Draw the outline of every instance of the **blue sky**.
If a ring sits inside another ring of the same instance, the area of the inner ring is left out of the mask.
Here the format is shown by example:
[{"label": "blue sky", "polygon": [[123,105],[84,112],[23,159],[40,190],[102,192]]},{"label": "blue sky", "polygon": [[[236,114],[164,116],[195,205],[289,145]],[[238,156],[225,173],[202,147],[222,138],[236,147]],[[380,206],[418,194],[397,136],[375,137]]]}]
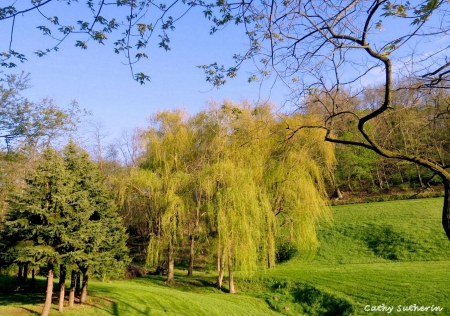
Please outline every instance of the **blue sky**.
[{"label": "blue sky", "polygon": [[[175,32],[171,32],[171,52],[158,48],[156,36],[146,52],[150,58],[141,60],[135,67],[136,73],[141,71],[151,76],[151,82],[142,86],[133,80],[129,67],[123,64],[125,60],[123,56],[113,54],[113,42],[121,35],[113,33],[104,46],[90,41],[86,51],[74,46],[76,39],[87,39],[74,36],[69,38],[60,46],[60,50],[41,58],[33,54],[34,51],[51,47],[53,43],[35,27],[43,24],[41,16],[36,12],[30,12],[16,18],[12,49],[26,54],[28,61],[11,70],[1,69],[6,72],[18,73],[23,72],[31,74],[32,88],[23,94],[34,102],[49,96],[61,107],[67,106],[73,99],[77,100],[80,107],[92,112],[91,120],[104,126],[103,134],[109,135],[108,140],[120,137],[123,131],[129,131],[136,127],[145,127],[148,123],[148,118],[158,110],[182,108],[193,114],[203,109],[210,100],[220,101],[226,98],[235,101],[247,99],[253,102],[264,101],[269,99],[277,105],[282,106],[289,91],[280,83],[273,85],[270,81],[260,87],[259,83],[247,83],[249,71],[256,69],[250,60],[237,76],[218,90],[206,82],[204,72],[196,66],[216,62],[229,66],[233,65],[232,57],[234,53],[241,53],[246,50],[248,42],[243,30],[232,25],[212,36],[208,33],[212,24],[204,18],[200,8],[196,8],[177,23]],[[90,19],[84,1],[68,6],[65,1],[55,1],[43,7],[43,12],[51,16],[59,15],[61,24],[75,24],[78,19]],[[402,64],[410,58],[411,51],[415,52],[416,57],[426,56],[428,50],[436,51],[436,46],[448,47],[448,38],[442,37],[443,43],[429,42],[427,38],[409,43],[406,55],[399,55],[395,68],[400,70],[406,66],[412,67],[413,63]],[[375,32],[371,35],[377,44],[385,38],[396,37],[398,32],[408,28],[410,22],[405,20],[392,19],[384,24],[385,31]],[[9,29],[12,20],[2,21],[0,32],[1,43],[0,51],[7,51],[10,35]],[[369,72],[361,81],[362,85],[376,84],[383,75],[378,69]],[[359,64],[364,62],[356,53],[347,55]],[[29,4],[29,1],[4,1],[8,3]],[[153,10],[145,20],[151,20],[151,14],[158,13]],[[351,65],[346,75],[352,76]],[[124,19],[124,14],[119,16]]]},{"label": "blue sky", "polygon": [[[205,79],[205,75],[198,65],[216,62],[229,66],[233,65],[232,55],[246,49],[247,39],[242,31],[233,26],[212,36],[209,34],[210,22],[204,19],[201,10],[188,14],[176,24],[176,30],[171,33],[171,51],[167,52],[157,47],[157,37],[147,52],[149,59],[143,59],[135,66],[135,70],[143,72],[151,76],[151,82],[142,86],[133,80],[129,67],[122,63],[126,61],[122,56],[114,54],[112,42],[119,36],[113,33],[104,46],[89,41],[87,51],[74,47],[76,37],[70,37],[60,46],[60,50],[39,59],[33,52],[51,45],[50,39],[37,30],[36,26],[43,24],[42,19],[36,12],[27,14],[16,19],[14,32],[13,49],[26,54],[28,61],[11,70],[1,69],[6,73],[31,73],[32,87],[23,94],[34,102],[46,97],[52,98],[59,106],[64,107],[73,99],[77,100],[81,107],[92,112],[91,120],[101,122],[110,138],[119,137],[123,131],[145,126],[151,114],[163,109],[184,108],[192,115],[203,109],[209,100],[221,101],[225,98],[237,101],[247,99],[253,102],[269,98],[277,104],[282,104],[286,92],[280,84],[273,89],[267,84],[260,89],[259,83],[247,83],[248,74],[245,69],[234,79],[218,90],[212,87]],[[85,3],[78,3],[79,7],[56,3],[54,8],[42,8],[52,15],[60,15],[69,13],[77,19]],[[8,43],[10,22],[3,22],[0,34],[2,43]],[[8,47],[0,47],[3,52]],[[253,69],[250,63],[247,69]]]}]

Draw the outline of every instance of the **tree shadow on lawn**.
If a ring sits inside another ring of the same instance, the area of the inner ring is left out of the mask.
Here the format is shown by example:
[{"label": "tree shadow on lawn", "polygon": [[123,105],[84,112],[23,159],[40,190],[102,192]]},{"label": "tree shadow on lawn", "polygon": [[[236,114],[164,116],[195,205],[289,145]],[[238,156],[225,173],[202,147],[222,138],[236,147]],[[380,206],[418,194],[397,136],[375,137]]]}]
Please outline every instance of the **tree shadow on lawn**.
[{"label": "tree shadow on lawn", "polygon": [[299,313],[311,316],[337,316],[354,315],[355,308],[350,302],[345,299],[318,289],[308,284],[297,282],[285,281],[281,280],[272,284],[271,289],[272,294],[276,295],[265,300],[273,310],[283,313],[290,309],[286,309],[288,305]]},{"label": "tree shadow on lawn", "polygon": [[131,279],[130,281],[147,285],[150,283],[160,286],[167,287],[178,290],[188,292],[201,293],[210,292],[210,293],[218,291],[216,287],[216,277],[194,276],[190,276],[175,274],[175,283],[171,285],[166,284],[166,277],[157,275],[150,275],[143,277]]},{"label": "tree shadow on lawn", "polygon": [[336,316],[339,315],[352,315],[354,312],[354,307],[347,301],[341,298],[339,298],[333,295],[319,290],[314,287],[307,285],[300,284],[292,292],[293,297],[295,298],[296,303],[301,304],[305,312],[306,312],[310,315]]},{"label": "tree shadow on lawn", "polygon": [[45,289],[46,281],[37,279],[32,283],[30,279],[28,282],[19,284],[16,277],[6,276],[0,276],[0,305],[28,305],[26,304],[35,305],[44,302],[45,298]]},{"label": "tree shadow on lawn", "polygon": [[[43,305],[45,300],[46,280],[36,279],[34,284],[29,280],[25,283],[19,284],[17,281],[17,277],[7,276],[0,276],[0,306],[15,306],[20,309],[25,310],[33,315],[39,315],[39,313],[34,310],[24,307],[24,305],[34,306]],[[105,297],[94,296],[90,296],[91,301],[82,305],[95,309],[99,309],[113,315],[118,316],[117,303]],[[59,293],[57,290],[58,286],[55,282],[54,287],[53,300],[53,306],[57,302]],[[65,308],[68,308],[68,298],[66,295],[66,304]],[[108,310],[108,304],[112,304],[112,308]],[[75,302],[75,306],[83,306],[76,302]]]},{"label": "tree shadow on lawn", "polygon": [[[134,306],[128,302],[124,299],[120,299],[116,297],[117,298],[111,299],[111,298],[94,294],[93,296],[94,298],[103,300],[109,303],[112,307],[112,312],[104,308],[102,308],[97,305],[91,304],[92,307],[101,309],[115,316],[141,315],[152,315],[152,310],[150,306],[146,306],[149,303],[143,299],[137,299],[141,304],[145,306],[144,310],[139,309]],[[105,295],[114,295],[114,293],[110,293],[104,290],[98,292]],[[122,313],[119,311],[122,309],[126,309],[126,311]],[[120,305],[126,306],[126,308],[120,308]],[[134,310],[132,314],[130,314],[130,310]],[[163,306],[160,307],[164,310]]]}]

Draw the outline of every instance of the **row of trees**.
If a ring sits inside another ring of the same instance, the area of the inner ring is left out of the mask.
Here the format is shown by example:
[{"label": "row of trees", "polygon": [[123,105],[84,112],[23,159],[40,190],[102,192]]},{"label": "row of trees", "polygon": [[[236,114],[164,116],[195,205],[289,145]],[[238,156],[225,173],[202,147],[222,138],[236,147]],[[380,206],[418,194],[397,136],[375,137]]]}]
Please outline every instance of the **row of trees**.
[{"label": "row of trees", "polygon": [[[393,93],[390,110],[367,123],[367,129],[376,136],[379,142],[392,151],[401,152],[428,159],[444,166],[448,166],[450,162],[450,143],[448,107],[450,96],[445,90],[416,90],[403,87],[412,87],[418,83],[401,81],[396,83],[397,90]],[[354,147],[338,145],[336,151],[338,165],[334,172],[335,178],[338,186],[347,191],[388,191],[393,188],[408,189],[423,189],[428,187],[432,184],[442,184],[442,179],[434,172],[415,162],[387,159],[364,147]],[[303,104],[306,113],[314,113],[325,121],[334,106],[338,106],[342,114],[332,120],[334,136],[347,141],[356,141],[358,137],[358,118],[370,113],[383,96],[384,86],[373,86],[356,97],[344,92],[335,97],[333,103],[324,92],[311,93]]]},{"label": "row of trees", "polygon": [[122,275],[129,261],[126,243],[127,237],[122,221],[118,215],[113,193],[106,184],[98,166],[91,160],[86,152],[71,142],[60,151],[51,148],[67,140],[69,133],[75,131],[80,117],[81,112],[75,102],[66,109],[62,109],[46,99],[36,104],[22,97],[20,93],[29,86],[28,76],[9,75],[2,78],[0,88],[0,137],[5,140],[0,152],[0,200],[1,204],[0,249],[0,268],[16,265],[20,285],[27,281],[28,273],[32,270],[33,284],[36,273],[45,273],[47,277],[46,299],[42,315],[47,315],[50,311],[55,271],[59,273],[59,311],[63,310],[66,291],[65,283],[67,273],[71,274],[71,286],[69,292],[69,306],[73,306],[76,292],[82,283],[80,298],[81,303],[86,301],[89,275],[97,275],[104,278]]},{"label": "row of trees", "polygon": [[112,193],[102,181],[102,177],[97,166],[89,158],[88,154],[70,142],[61,154],[51,149],[45,150],[24,179],[25,182],[21,192],[11,195],[8,200],[8,212],[2,228],[1,245],[1,255],[2,265],[10,265],[14,263],[19,266],[19,276],[26,277],[28,269],[39,269],[47,271],[47,297],[42,315],[48,315],[50,309],[53,290],[54,267],[59,264],[59,285],[60,289],[59,310],[62,311],[65,297],[65,285],[66,271],[71,270],[71,285],[68,305],[73,307],[76,283],[81,273],[83,277],[81,296],[81,304],[86,300],[89,275],[114,276],[122,274],[128,261],[128,253],[125,230],[116,210]]},{"label": "row of trees", "polygon": [[334,162],[333,148],[319,141],[323,136],[321,131],[305,131],[288,140],[286,130],[287,124],[297,124],[306,119],[303,115],[277,117],[270,105],[235,104],[225,101],[222,105],[212,104],[208,109],[190,117],[180,110],[160,112],[153,116],[151,127],[139,131],[140,143],[143,149],[137,164],[123,174],[113,175],[111,179],[117,192],[125,221],[136,230],[148,233],[149,241],[147,263],[152,266],[167,265],[167,283],[175,282],[173,274],[175,255],[189,248],[188,275],[193,273],[195,254],[201,251],[217,264],[219,272],[217,285],[221,288],[225,266],[229,269],[230,283],[230,292],[234,292],[233,269],[252,270],[261,265],[270,267],[275,265],[277,243],[290,243],[304,250],[317,244],[315,230],[320,220],[329,217],[323,170],[329,170]]}]

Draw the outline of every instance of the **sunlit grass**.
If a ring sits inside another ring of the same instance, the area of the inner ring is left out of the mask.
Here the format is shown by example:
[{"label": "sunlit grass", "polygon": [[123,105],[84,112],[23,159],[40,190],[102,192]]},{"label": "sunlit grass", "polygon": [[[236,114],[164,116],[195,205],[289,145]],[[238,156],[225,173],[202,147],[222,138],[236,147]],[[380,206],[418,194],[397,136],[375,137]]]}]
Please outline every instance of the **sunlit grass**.
[{"label": "sunlit grass", "polygon": [[450,243],[446,237],[441,226],[442,199],[424,199],[418,200],[385,202],[334,207],[334,224],[322,226],[319,234],[322,243],[314,259],[309,261],[296,259],[281,265],[276,269],[266,272],[261,278],[282,282],[293,283],[297,282],[309,284],[320,290],[343,298],[354,305],[356,315],[364,314],[364,306],[368,305],[375,306],[383,304],[398,307],[398,305],[439,306],[444,308],[441,314],[450,315],[450,290],[449,286],[450,274]]},{"label": "sunlit grass", "polygon": [[[445,309],[439,313],[423,312],[419,314],[450,315],[450,244],[441,227],[441,215],[442,199],[425,199],[420,200],[384,202],[333,207],[334,223],[322,225],[319,232],[321,246],[314,257],[307,260],[305,255],[279,265],[274,269],[259,272],[250,277],[242,275],[238,280],[237,287],[240,292],[234,296],[214,289],[215,274],[198,272],[194,278],[188,278],[185,271],[177,271],[175,287],[165,286],[163,277],[156,276],[106,283],[90,282],[90,299],[87,305],[68,309],[63,315],[123,315],[280,315],[367,315],[364,306],[377,306],[382,304],[396,308],[400,305],[439,306]],[[42,308],[43,294],[23,295],[12,286],[10,295],[0,296],[0,315],[38,315]],[[51,315],[59,315],[54,304]],[[369,315],[386,314],[386,312],[373,312]],[[0,282],[6,282],[4,278],[0,278]]]}]

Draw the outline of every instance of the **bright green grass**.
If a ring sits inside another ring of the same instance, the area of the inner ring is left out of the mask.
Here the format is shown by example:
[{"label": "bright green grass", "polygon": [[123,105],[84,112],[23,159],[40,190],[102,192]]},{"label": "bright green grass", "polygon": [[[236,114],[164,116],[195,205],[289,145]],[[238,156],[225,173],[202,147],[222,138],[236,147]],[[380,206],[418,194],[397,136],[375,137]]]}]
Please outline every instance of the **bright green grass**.
[{"label": "bright green grass", "polygon": [[113,300],[112,307],[114,315],[225,315],[277,315],[270,310],[265,302],[249,296],[243,295],[232,296],[212,290],[208,292],[200,293],[193,293],[156,285],[149,285],[149,282],[141,280],[140,282],[127,281],[118,283],[108,284],[96,284],[93,293],[94,295],[108,297]]},{"label": "bright green grass", "polygon": [[[118,315],[122,316],[143,315],[227,315],[277,315],[264,301],[254,297],[242,294],[230,295],[214,289],[213,284],[209,282],[212,276],[202,274],[201,278],[189,278],[177,276],[178,283],[174,289],[164,285],[161,277],[154,276],[124,281],[117,281],[108,283],[96,282],[90,282],[89,287],[90,291],[89,302],[84,306],[77,306],[73,309],[66,308],[64,315],[82,315],[89,316]],[[27,315],[37,315],[42,309],[44,298],[42,294],[29,295],[25,296],[18,293],[11,295],[0,296],[0,316]],[[60,315],[57,310],[57,306],[53,305],[51,315]],[[58,300],[54,296],[53,304]],[[0,281],[7,279],[1,278]]]},{"label": "bright green grass", "polygon": [[322,244],[315,261],[328,264],[333,263],[339,264],[346,263],[371,263],[392,261],[388,259],[407,261],[417,261],[450,260],[450,243],[444,233],[441,224],[442,199],[423,199],[352,205],[337,206],[333,208],[334,223],[332,226],[324,225],[319,233]]},{"label": "bright green grass", "polygon": [[[321,246],[313,260],[293,260],[281,265],[277,269],[266,272],[261,278],[273,282],[278,282],[285,288],[290,288],[289,292],[284,291],[288,300],[297,283],[306,283],[323,292],[345,300],[351,304],[355,315],[369,314],[374,315],[387,313],[366,313],[363,308],[367,305],[375,306],[383,304],[396,308],[391,314],[431,314],[450,315],[450,244],[441,227],[441,215],[442,199],[425,199],[419,200],[385,202],[334,207],[334,225],[322,225],[319,233]],[[441,313],[411,312],[395,313],[398,305],[413,305],[422,306],[439,306],[445,308]],[[283,293],[283,289],[279,289],[278,293]]]},{"label": "bright green grass", "polygon": [[[384,315],[388,313],[364,312],[364,306],[392,305],[395,309],[390,315],[450,315],[450,244],[441,227],[441,215],[442,199],[423,199],[419,200],[385,202],[333,207],[334,221],[332,225],[323,224],[319,232],[321,246],[311,260],[311,255],[301,254],[299,258],[280,265],[275,269],[257,273],[252,278],[238,278],[237,286],[242,292],[233,296],[213,289],[214,274],[200,274],[194,279],[180,277],[186,273],[180,270],[175,288],[164,286],[162,277],[152,277],[107,283],[90,282],[90,305],[79,307],[63,315],[122,315],[267,315],[325,315],[329,316],[348,315]],[[0,296],[0,315],[33,315],[32,311],[41,311],[42,305],[35,305],[44,298],[28,297],[26,301],[22,295]],[[445,309],[441,312],[395,312],[399,305],[406,306],[413,304],[420,306],[439,306]],[[58,315],[55,305],[51,315]]]}]

